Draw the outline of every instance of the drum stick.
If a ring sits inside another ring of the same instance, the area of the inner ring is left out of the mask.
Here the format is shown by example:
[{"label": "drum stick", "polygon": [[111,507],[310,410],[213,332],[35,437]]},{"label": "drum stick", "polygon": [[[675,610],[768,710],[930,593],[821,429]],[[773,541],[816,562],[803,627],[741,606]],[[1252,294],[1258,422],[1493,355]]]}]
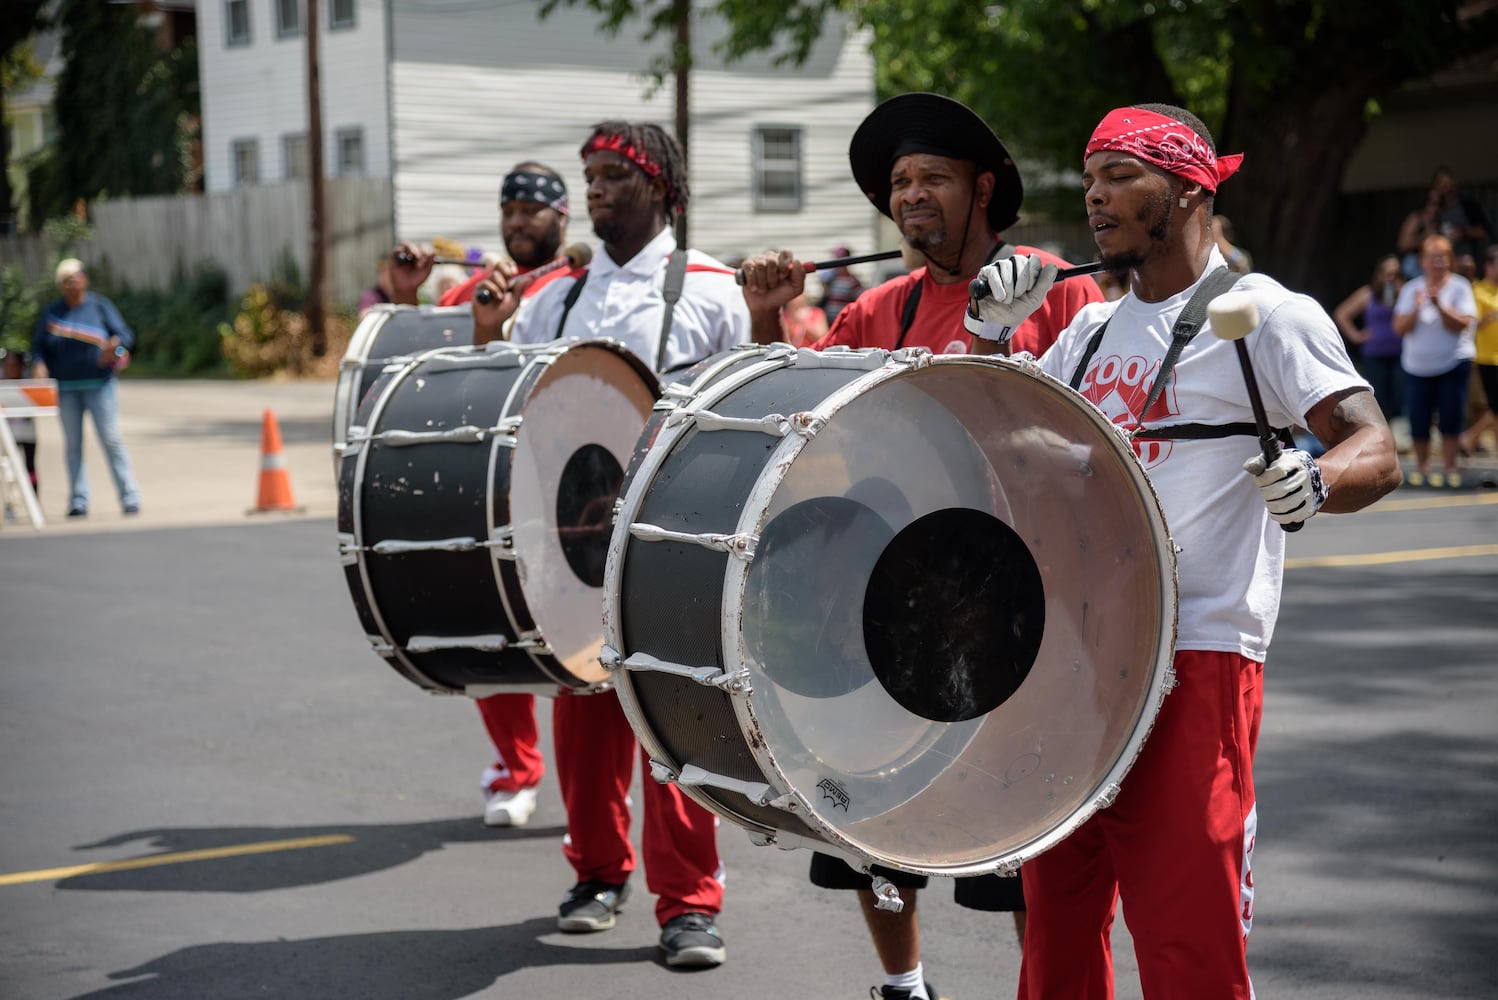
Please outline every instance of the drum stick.
[{"label": "drum stick", "polygon": [[[1207,310],[1214,334],[1222,339],[1233,341],[1244,379],[1266,467],[1273,464],[1281,455],[1281,448],[1278,438],[1270,427],[1252,364],[1244,339],[1260,323],[1257,309],[1252,299],[1244,292],[1226,292],[1207,304]],[[1286,531],[1299,531],[1303,526],[1303,522],[1280,525]]]},{"label": "drum stick", "polygon": [[[583,244],[575,244],[567,247],[563,254],[548,263],[516,277],[509,287],[519,296],[527,286],[539,278],[563,267],[585,268],[592,260],[591,248]],[[481,304],[488,305],[494,301],[494,294],[490,288],[481,287],[474,293],[475,300]]]},{"label": "drum stick", "polygon": [[[830,261],[812,262],[800,262],[798,266],[806,273],[810,274],[824,269],[894,259],[903,256],[903,250],[893,250],[864,255],[839,258]],[[735,271],[736,284],[745,285],[745,279],[742,269]]]},{"label": "drum stick", "polygon": [[[436,257],[432,260],[434,265],[454,265],[471,268],[483,266],[482,262],[463,259],[443,257]],[[392,258],[395,264],[402,266],[413,266],[416,262],[416,256],[406,251],[397,250],[392,252]]]},{"label": "drum stick", "polygon": [[[1079,266],[1061,269],[1057,272],[1056,283],[1074,277],[1095,274],[1106,269],[1100,260]],[[990,290],[986,279],[977,276],[970,284],[969,289],[970,298],[979,299],[987,297]]]}]

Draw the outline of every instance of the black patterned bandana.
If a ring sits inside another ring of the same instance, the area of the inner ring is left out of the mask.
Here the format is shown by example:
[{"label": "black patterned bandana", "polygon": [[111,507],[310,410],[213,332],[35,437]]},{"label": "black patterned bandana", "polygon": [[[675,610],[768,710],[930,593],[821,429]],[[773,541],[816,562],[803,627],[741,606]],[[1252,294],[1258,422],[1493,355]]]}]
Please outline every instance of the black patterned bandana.
[{"label": "black patterned bandana", "polygon": [[569,212],[567,191],[564,182],[558,178],[550,175],[526,171],[516,171],[505,176],[501,186],[500,205],[513,200],[534,202],[553,208],[565,217]]}]

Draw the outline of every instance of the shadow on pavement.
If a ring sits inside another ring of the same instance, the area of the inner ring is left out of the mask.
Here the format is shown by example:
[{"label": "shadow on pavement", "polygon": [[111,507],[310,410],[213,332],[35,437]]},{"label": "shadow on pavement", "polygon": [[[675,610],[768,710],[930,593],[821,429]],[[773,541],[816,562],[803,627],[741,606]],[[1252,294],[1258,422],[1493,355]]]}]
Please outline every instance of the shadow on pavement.
[{"label": "shadow on pavement", "polygon": [[[241,420],[209,420],[162,429],[158,432],[147,430],[134,432],[132,436],[145,437],[163,437],[178,440],[190,438],[199,439],[221,439],[259,442],[261,436],[263,409]],[[277,421],[284,443],[291,444],[326,443],[331,450],[333,426],[331,411],[332,395],[329,391],[329,413],[326,417],[308,418],[281,418],[278,414]]]},{"label": "shadow on pavement", "polygon": [[154,1000],[245,1000],[268,997],[356,997],[362,1000],[455,1000],[488,988],[504,975],[531,967],[630,964],[659,960],[657,946],[618,948],[576,946],[541,940],[542,936],[557,934],[554,916],[514,924],[458,930],[384,932],[298,940],[213,943],[182,948],[141,965],[109,974],[112,980],[136,979],[74,998],[150,998]]},{"label": "shadow on pavement", "polygon": [[563,837],[563,826],[496,829],[485,827],[471,816],[411,824],[153,829],[125,833],[76,848],[83,851],[141,842],[166,854],[343,834],[354,838],[353,842],[194,861],[71,877],[58,881],[57,888],[94,891],[258,892],[326,883],[393,868],[451,844]]}]

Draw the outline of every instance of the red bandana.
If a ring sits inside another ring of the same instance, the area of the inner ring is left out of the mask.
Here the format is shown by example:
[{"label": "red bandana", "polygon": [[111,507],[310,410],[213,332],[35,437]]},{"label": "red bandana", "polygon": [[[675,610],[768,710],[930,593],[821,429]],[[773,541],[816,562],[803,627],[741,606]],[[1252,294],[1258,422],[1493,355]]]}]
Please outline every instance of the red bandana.
[{"label": "red bandana", "polygon": [[1101,150],[1117,150],[1154,164],[1168,172],[1200,183],[1206,190],[1215,193],[1219,184],[1238,170],[1244,157],[1240,153],[1216,158],[1207,144],[1191,127],[1168,117],[1143,109],[1128,107],[1113,110],[1099,124],[1087,144],[1084,159]]}]

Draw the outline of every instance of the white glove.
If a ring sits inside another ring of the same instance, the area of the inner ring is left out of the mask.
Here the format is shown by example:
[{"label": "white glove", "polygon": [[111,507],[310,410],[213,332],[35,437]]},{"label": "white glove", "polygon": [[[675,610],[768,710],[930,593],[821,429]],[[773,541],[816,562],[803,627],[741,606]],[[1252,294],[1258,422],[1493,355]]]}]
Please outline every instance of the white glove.
[{"label": "white glove", "polygon": [[1310,454],[1298,449],[1285,449],[1275,461],[1266,468],[1264,456],[1258,453],[1243,464],[1243,468],[1249,474],[1260,491],[1272,518],[1282,525],[1304,522],[1314,515],[1327,498],[1328,492],[1323,484],[1320,469]]},{"label": "white glove", "polygon": [[972,335],[1002,343],[1008,342],[1019,325],[1036,310],[1056,280],[1058,269],[1056,265],[1044,263],[1035,255],[1017,255],[982,267],[977,275],[988,284],[989,294],[981,299],[971,299],[964,320],[965,329]]}]

